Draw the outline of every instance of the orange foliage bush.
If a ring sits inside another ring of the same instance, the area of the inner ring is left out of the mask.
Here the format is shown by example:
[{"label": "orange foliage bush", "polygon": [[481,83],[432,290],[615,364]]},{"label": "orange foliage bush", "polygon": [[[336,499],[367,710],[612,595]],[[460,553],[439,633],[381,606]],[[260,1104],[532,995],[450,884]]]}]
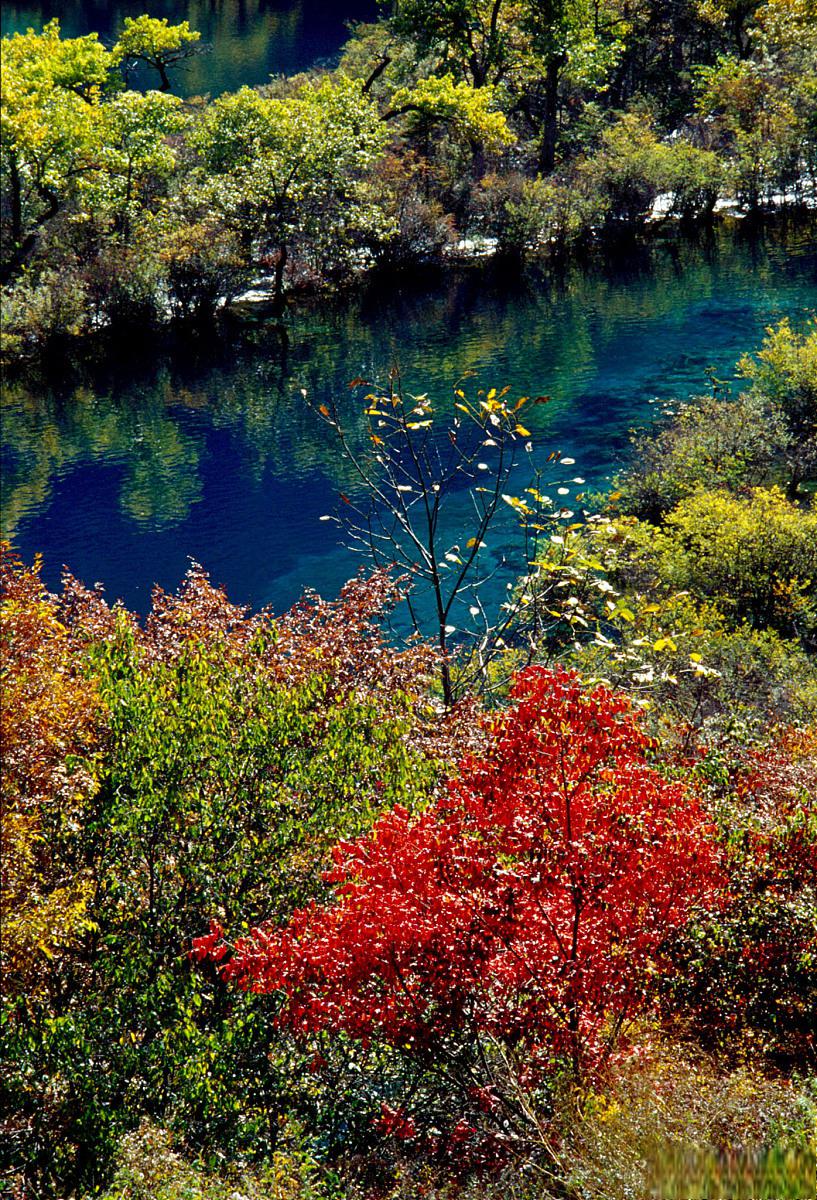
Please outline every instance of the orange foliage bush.
[{"label": "orange foliage bush", "polygon": [[2,812],[2,963],[5,988],[36,990],[43,974],[44,961],[75,938],[83,928],[91,882],[81,863],[55,849],[71,841],[80,820],[80,812],[95,790],[95,758],[99,745],[100,707],[94,682],[86,675],[71,632],[60,618],[59,602],[43,588],[38,560],[29,569],[4,548],[1,577],[3,596],[0,612],[1,681],[0,728],[3,759]]}]

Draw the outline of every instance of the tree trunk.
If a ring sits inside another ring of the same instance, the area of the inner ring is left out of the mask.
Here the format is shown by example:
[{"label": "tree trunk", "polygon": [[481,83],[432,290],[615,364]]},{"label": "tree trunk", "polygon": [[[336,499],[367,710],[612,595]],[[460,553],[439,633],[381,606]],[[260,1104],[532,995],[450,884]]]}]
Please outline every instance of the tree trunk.
[{"label": "tree trunk", "polygon": [[[40,196],[48,205],[46,211],[37,219],[35,227],[23,240],[18,242],[8,261],[3,263],[0,269],[0,283],[5,284],[22,268],[33,253],[39,241],[41,229],[48,221],[54,217],[61,207],[60,202],[52,192],[40,184],[37,189]],[[22,227],[20,233],[22,238]]]},{"label": "tree trunk", "polygon": [[447,652],[445,639],[445,635],[442,633],[440,639],[441,649],[444,656],[441,667],[441,678],[444,704],[446,709],[452,708],[454,703],[454,697],[450,666],[447,656]]},{"label": "tree trunk", "polygon": [[22,188],[19,171],[15,157],[11,155],[10,162],[11,199],[10,203],[12,224],[12,243],[17,248],[22,238]]},{"label": "tree trunk", "polygon": [[545,78],[545,114],[542,129],[542,138],[540,152],[540,170],[542,174],[549,174],[554,169],[556,144],[558,135],[558,92],[561,72],[567,57],[563,54],[550,60],[547,67]]}]

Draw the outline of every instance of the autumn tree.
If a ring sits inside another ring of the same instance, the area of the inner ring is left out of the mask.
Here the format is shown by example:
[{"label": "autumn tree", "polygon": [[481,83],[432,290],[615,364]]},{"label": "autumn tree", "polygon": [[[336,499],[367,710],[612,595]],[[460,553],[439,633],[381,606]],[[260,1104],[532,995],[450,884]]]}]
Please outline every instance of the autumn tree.
[{"label": "autumn tree", "polygon": [[[317,411],[334,433],[358,485],[352,497],[343,494],[335,519],[345,529],[353,550],[368,555],[377,567],[405,572],[411,587],[406,599],[411,628],[418,637],[431,638],[440,650],[442,697],[447,708],[469,691],[491,689],[490,668],[505,647],[504,637],[517,620],[520,607],[535,603],[524,587],[496,609],[484,604],[481,589],[496,567],[486,566],[486,538],[510,508],[518,528],[516,574],[525,575],[536,559],[538,543],[572,513],[544,493],[544,472],[533,464],[532,431],[525,426],[526,410],[546,401],[547,397],[509,399],[509,389],[479,389],[470,398],[459,381],[448,404],[406,391],[396,368],[384,390],[367,393],[364,400],[365,433],[362,446],[334,403],[317,405]],[[469,499],[467,522],[452,527],[450,509],[465,496]],[[556,492],[567,495],[570,489],[550,473],[546,479]],[[548,466],[559,471],[562,455],[557,450],[548,455]],[[514,469],[521,466],[526,474],[517,481]],[[370,386],[360,378],[353,385]]]},{"label": "autumn tree", "polygon": [[424,1069],[439,1070],[458,1098],[467,1142],[484,1116],[505,1142],[542,1135],[520,1095],[567,1064],[575,1079],[588,1079],[605,1063],[623,1027],[645,1006],[655,977],[670,966],[662,949],[669,933],[683,925],[700,904],[716,902],[720,883],[717,849],[699,801],[684,785],[667,781],[649,761],[650,742],[629,699],[599,686],[589,690],[571,673],[531,668],[520,675],[513,692],[514,707],[494,721],[487,755],[467,760],[440,800],[418,817],[397,806],[378,820],[369,836],[338,845],[329,879],[335,888],[334,900],[301,908],[284,927],[262,926],[228,946],[217,927],[194,944],[195,955],[220,961],[222,975],[249,990],[276,994],[281,1000],[279,1022],[305,1036],[326,1029],[391,1046]]},{"label": "autumn tree", "polygon": [[108,83],[112,59],[95,34],[75,39],[62,39],[56,18],[37,35],[33,30],[3,40],[2,105],[2,153],[0,173],[2,180],[5,236],[2,271],[4,282],[32,256],[42,232],[76,194],[81,183],[99,171],[103,129],[100,98]]},{"label": "autumn tree", "polygon": [[158,72],[161,92],[171,91],[169,71],[199,52],[200,32],[191,29],[187,20],[171,26],[166,18],[153,18],[147,15],[142,15],[135,18],[125,17],[123,29],[113,50],[114,61],[126,67],[142,64]]},{"label": "autumn tree", "polygon": [[97,687],[84,673],[82,661],[55,600],[41,584],[38,561],[29,569],[4,546],[1,575],[0,634],[2,649],[0,725],[3,753],[2,820],[2,868],[0,966],[5,994],[38,993],[44,988],[48,963],[74,943],[87,926],[93,882],[77,849],[77,831],[98,783],[96,776],[101,730],[101,707]]}]

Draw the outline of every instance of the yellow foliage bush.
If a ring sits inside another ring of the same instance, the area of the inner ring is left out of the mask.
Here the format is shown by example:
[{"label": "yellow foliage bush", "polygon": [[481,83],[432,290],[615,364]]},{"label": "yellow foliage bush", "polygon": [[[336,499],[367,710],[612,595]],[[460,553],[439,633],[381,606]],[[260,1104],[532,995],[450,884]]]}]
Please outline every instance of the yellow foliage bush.
[{"label": "yellow foliage bush", "polygon": [[71,942],[84,928],[91,882],[78,861],[69,875],[65,855],[55,855],[55,847],[75,837],[79,811],[95,790],[93,757],[96,746],[100,708],[94,684],[82,674],[82,661],[68,628],[58,619],[56,603],[43,588],[38,561],[29,569],[7,553],[2,565],[3,596],[0,605],[0,649],[2,653],[0,723],[3,752],[2,813],[2,894],[0,906],[3,934],[0,952],[6,989],[36,991],[42,982],[44,961]]}]

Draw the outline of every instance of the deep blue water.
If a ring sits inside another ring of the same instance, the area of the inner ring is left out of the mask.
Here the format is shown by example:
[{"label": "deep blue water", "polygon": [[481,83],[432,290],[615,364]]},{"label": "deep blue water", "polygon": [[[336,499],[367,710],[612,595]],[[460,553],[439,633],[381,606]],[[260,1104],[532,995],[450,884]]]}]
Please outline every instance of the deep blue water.
[{"label": "deep blue water", "polygon": [[193,29],[200,31],[205,52],[180,67],[175,90],[185,96],[234,90],[245,84],[252,86],[268,82],[271,75],[290,74],[305,70],[316,62],[336,56],[347,36],[346,22],[373,20],[378,10],[376,0],[216,0],[187,0],[181,4],[166,0],[45,0],[40,4],[8,3],[4,0],[0,7],[3,34],[20,32],[30,27],[40,29],[45,21],[58,17],[65,35],[77,36],[96,31],[106,45],[115,41],[126,17],[148,12],[155,17],[167,17],[172,23],[187,19]]},{"label": "deep blue water", "polygon": [[[352,418],[358,404],[347,385],[354,376],[381,377],[398,361],[408,390],[449,398],[452,382],[469,368],[484,387],[508,385],[519,395],[550,394],[553,401],[526,414],[540,462],[554,449],[577,460],[569,473],[587,482],[570,493],[604,486],[627,456],[630,428],[647,424],[673,403],[709,389],[708,368],[721,380],[734,380],[736,360],[762,340],[764,327],[787,315],[800,326],[817,307],[817,241],[814,226],[752,236],[739,224],[695,242],[669,240],[616,262],[527,277],[492,267],[432,278],[422,285],[395,281],[387,289],[290,317],[288,350],[273,326],[259,328],[252,346],[220,345],[154,362],[146,354],[59,388],[8,384],[3,403],[4,526],[26,559],[42,551],[47,581],[55,586],[64,562],[85,582],[104,581],[109,595],[144,613],[153,581],[175,588],[191,556],[202,562],[237,601],[288,607],[307,585],[332,595],[359,564],[321,516],[334,510],[339,492],[353,490],[354,481],[325,427],[302,401],[299,388],[305,386],[316,402],[334,395]],[[506,522],[487,542],[487,567],[511,557],[512,529]],[[468,535],[467,495],[455,496],[447,519],[452,541]]]}]

